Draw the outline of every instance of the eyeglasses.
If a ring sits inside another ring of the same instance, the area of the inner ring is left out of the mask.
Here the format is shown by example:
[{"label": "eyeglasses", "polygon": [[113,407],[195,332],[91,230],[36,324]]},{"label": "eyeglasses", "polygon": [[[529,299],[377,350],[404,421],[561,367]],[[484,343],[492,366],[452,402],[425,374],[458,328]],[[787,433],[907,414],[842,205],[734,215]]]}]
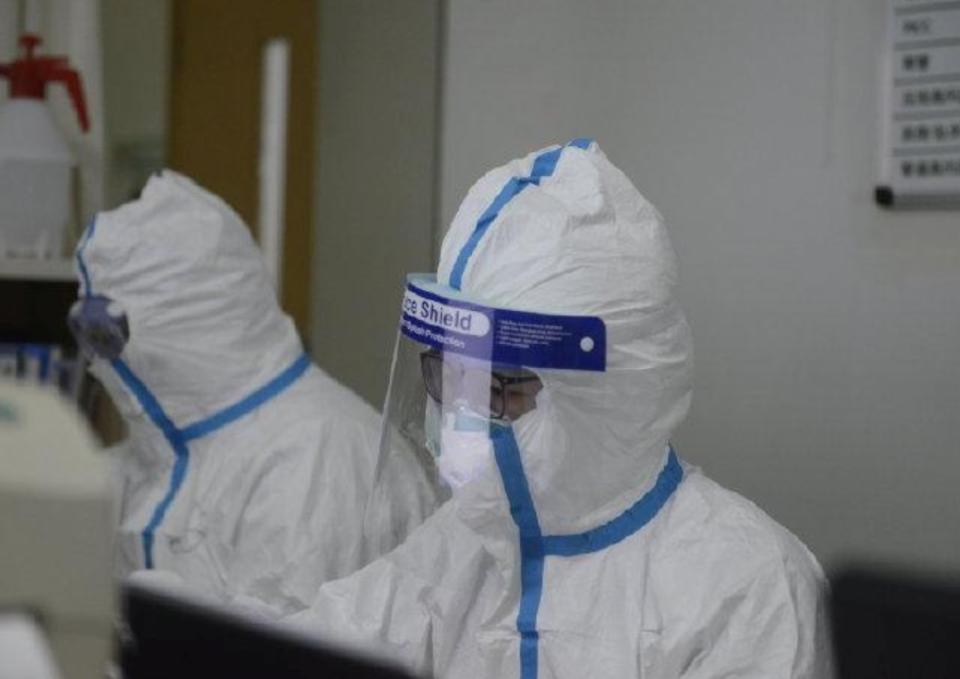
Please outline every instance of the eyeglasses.
[{"label": "eyeglasses", "polygon": [[543,386],[539,376],[527,369],[489,370],[469,365],[431,349],[420,354],[422,375],[427,393],[439,404],[443,404],[446,396],[452,402],[463,400],[477,413],[495,419],[515,419],[536,407],[535,398]]}]

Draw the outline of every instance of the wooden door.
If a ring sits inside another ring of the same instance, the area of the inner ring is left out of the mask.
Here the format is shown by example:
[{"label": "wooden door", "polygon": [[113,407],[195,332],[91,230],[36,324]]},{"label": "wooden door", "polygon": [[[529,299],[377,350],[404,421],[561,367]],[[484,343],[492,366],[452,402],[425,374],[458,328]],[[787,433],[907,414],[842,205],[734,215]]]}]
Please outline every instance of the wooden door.
[{"label": "wooden door", "polygon": [[282,297],[283,308],[293,317],[305,341],[309,323],[309,276],[313,211],[313,179],[318,17],[316,0],[175,0],[173,5],[172,64],[168,165],[225,199],[256,230],[262,48],[269,39],[281,36],[291,41],[290,93],[286,175],[287,179]]}]

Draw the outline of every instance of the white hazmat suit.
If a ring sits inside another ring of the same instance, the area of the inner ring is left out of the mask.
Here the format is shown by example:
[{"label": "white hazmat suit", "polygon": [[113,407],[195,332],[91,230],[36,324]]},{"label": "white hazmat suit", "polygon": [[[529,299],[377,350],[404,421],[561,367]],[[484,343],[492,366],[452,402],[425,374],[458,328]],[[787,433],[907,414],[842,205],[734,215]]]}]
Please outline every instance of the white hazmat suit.
[{"label": "white hazmat suit", "polygon": [[[552,147],[489,172],[468,192],[443,242],[436,287],[424,287],[421,296],[448,287],[448,309],[457,295],[489,307],[600,317],[606,328],[606,368],[601,372],[532,369],[543,381],[534,407],[505,426],[490,426],[490,446],[497,464],[467,464],[450,500],[400,547],[351,576],[322,586],[312,608],[291,620],[331,639],[383,649],[415,671],[456,679],[532,678],[827,678],[831,673],[820,566],[800,541],[748,501],[708,480],[700,471],[677,460],[668,439],[688,411],[692,385],[692,348],[689,328],[673,296],[676,279],[674,256],[659,214],[590,140],[575,140],[564,147]],[[459,324],[460,310],[437,315],[440,323]],[[405,297],[404,328],[413,322]],[[444,447],[440,457],[461,451]]]},{"label": "white hazmat suit", "polygon": [[[222,201],[176,173],[166,171],[150,179],[138,200],[95,217],[78,247],[76,256],[81,298],[70,317],[81,325],[98,299],[106,299],[112,316],[123,315],[122,354],[94,357],[92,368],[125,419],[130,434],[118,462],[123,497],[118,540],[119,575],[149,567],[173,573],[202,595],[249,605],[270,616],[290,613],[306,607],[323,581],[349,574],[379,554],[361,535],[362,518],[373,482],[381,418],[370,406],[308,361],[292,320],[280,310],[259,252],[242,220]],[[429,509],[423,487],[413,474],[397,473],[393,490],[402,496],[392,503],[396,533],[379,539],[380,547],[395,544]],[[87,333],[101,342],[106,333]]]}]

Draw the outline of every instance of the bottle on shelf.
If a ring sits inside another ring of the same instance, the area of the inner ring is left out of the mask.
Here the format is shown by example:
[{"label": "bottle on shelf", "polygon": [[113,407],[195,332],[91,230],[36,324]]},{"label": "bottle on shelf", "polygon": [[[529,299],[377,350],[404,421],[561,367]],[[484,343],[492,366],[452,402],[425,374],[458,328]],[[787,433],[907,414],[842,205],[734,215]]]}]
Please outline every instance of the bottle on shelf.
[{"label": "bottle on shelf", "polygon": [[46,101],[47,85],[51,83],[65,84],[83,132],[89,130],[89,120],[80,74],[69,65],[66,57],[34,54],[41,40],[32,34],[20,37],[21,57],[15,61],[0,65],[0,76],[9,80],[9,100],[0,107],[0,257],[58,258],[62,256],[63,235],[73,215],[73,172],[76,160],[62,132],[55,122]]}]

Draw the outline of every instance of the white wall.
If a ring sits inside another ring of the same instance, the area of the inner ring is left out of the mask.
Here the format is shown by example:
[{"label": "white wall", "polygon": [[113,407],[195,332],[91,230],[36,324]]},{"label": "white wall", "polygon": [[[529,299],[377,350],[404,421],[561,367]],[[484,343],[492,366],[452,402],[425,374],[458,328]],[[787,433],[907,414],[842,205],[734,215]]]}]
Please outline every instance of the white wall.
[{"label": "white wall", "polygon": [[434,231],[437,118],[436,113],[439,62],[440,0],[324,0],[321,4],[317,202],[314,238],[311,342],[313,356],[321,366],[379,408],[384,403],[406,272],[429,270]]},{"label": "white wall", "polygon": [[896,214],[881,211],[871,202],[877,162],[878,59],[884,28],[884,2],[877,0],[665,0],[582,2],[450,0],[442,144],[441,216],[447,224],[469,184],[489,168],[540,146],[582,135],[594,137],[665,215],[682,265],[681,296],[695,333],[697,362],[695,408],[676,439],[682,454],[720,481],[746,494],[801,536],[828,565],[858,555],[960,568],[960,212]]},{"label": "white wall", "polygon": [[171,75],[171,52],[172,6],[170,0],[101,0],[104,64],[104,89],[110,170],[106,204],[111,207],[135,198],[151,172],[163,167],[168,133],[169,83]]},{"label": "white wall", "polygon": [[[19,0],[0,0],[0,62],[6,63],[18,57],[19,51],[17,41],[20,31],[20,13]],[[6,101],[8,95],[9,85],[7,79],[3,79],[0,83],[0,102]]]}]

